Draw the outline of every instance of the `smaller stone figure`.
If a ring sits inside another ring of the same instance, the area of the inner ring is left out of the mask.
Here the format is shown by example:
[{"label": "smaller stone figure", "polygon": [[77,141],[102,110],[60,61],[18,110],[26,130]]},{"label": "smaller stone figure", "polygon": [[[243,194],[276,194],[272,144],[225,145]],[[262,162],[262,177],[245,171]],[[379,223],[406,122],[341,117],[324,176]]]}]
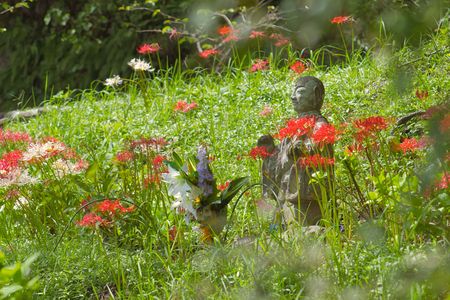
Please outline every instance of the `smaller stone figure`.
[{"label": "smaller stone figure", "polygon": [[263,161],[261,170],[262,186],[262,193],[264,199],[271,199],[276,200],[279,193],[279,182],[276,170],[279,150],[274,142],[274,138],[270,135],[264,135],[259,138],[257,142],[257,147],[265,147],[270,156],[264,158]]}]

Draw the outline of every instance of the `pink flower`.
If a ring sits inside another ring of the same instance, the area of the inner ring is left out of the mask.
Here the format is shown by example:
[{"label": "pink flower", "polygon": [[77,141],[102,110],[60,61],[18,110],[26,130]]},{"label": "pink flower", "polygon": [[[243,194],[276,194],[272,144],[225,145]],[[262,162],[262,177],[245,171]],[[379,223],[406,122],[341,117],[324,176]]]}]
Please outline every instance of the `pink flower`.
[{"label": "pink flower", "polygon": [[290,40],[289,42],[289,39],[285,38],[284,39],[280,39],[275,42],[274,45],[277,47],[281,47],[285,45],[289,44]]},{"label": "pink flower", "polygon": [[263,109],[259,114],[260,116],[265,117],[270,115],[273,113],[273,109],[270,106],[266,105],[265,105]]},{"label": "pink flower", "polygon": [[354,21],[353,20],[351,16],[337,16],[335,17],[331,20],[332,25],[333,24],[339,24],[346,23]]},{"label": "pink flower", "polygon": [[300,61],[296,61],[295,63],[290,66],[290,69],[296,73],[299,74],[303,73],[306,69],[306,66]]},{"label": "pink flower", "polygon": [[436,185],[436,187],[438,190],[447,189],[450,182],[450,174],[443,173],[442,177]]},{"label": "pink flower", "polygon": [[195,102],[188,103],[185,101],[178,101],[175,106],[174,109],[174,111],[178,111],[181,112],[186,113],[198,107],[197,103]]},{"label": "pink flower", "polygon": [[254,72],[268,69],[269,68],[269,64],[268,60],[266,60],[256,59],[254,64],[251,67],[249,71],[250,72]]},{"label": "pink flower", "polygon": [[0,145],[6,144],[9,143],[30,143],[32,140],[30,136],[26,133],[22,132],[15,132],[7,130],[4,130],[0,129]]},{"label": "pink flower", "polygon": [[177,30],[176,28],[172,28],[172,30],[170,32],[169,39],[172,40],[177,38],[181,35],[180,34]]},{"label": "pink flower", "polygon": [[146,154],[150,152],[151,151],[158,151],[163,147],[169,143],[162,137],[154,138],[145,138],[143,137],[138,140],[135,140],[130,143],[130,148],[134,151],[141,152]]},{"label": "pink flower", "polygon": [[240,39],[233,33],[229,35],[225,38],[223,40],[224,43],[227,43],[231,41],[237,41]]},{"label": "pink flower", "polygon": [[206,49],[208,50],[204,50],[198,55],[202,58],[207,58],[211,56],[216,55],[220,52],[219,51],[215,49]]},{"label": "pink flower", "polygon": [[141,54],[145,55],[146,54],[152,54],[158,52],[160,49],[160,47],[158,43],[153,43],[151,44],[143,44],[138,47],[137,50],[138,53]]},{"label": "pink flower", "polygon": [[422,100],[428,97],[429,95],[428,91],[426,90],[421,90],[423,91],[418,90],[417,89],[415,94],[418,99]]},{"label": "pink flower", "polygon": [[250,39],[255,39],[261,37],[265,37],[265,33],[260,31],[251,31],[250,35],[249,36]]}]

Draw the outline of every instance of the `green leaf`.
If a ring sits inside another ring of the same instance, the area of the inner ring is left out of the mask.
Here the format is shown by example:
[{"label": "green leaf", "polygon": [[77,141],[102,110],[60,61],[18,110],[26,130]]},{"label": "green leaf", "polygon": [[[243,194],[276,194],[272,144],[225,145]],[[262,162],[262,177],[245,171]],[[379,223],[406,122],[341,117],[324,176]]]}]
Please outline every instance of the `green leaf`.
[{"label": "green leaf", "polygon": [[93,190],[92,189],[89,185],[85,183],[78,178],[74,177],[72,177],[73,182],[84,191],[90,194],[91,194]]},{"label": "green leaf", "polygon": [[153,12],[152,17],[154,17],[160,13],[160,9],[157,9]]},{"label": "green leaf", "polygon": [[6,299],[10,297],[13,294],[23,289],[23,287],[17,284],[11,284],[13,285],[6,286],[0,289],[0,299]]},{"label": "green leaf", "polygon": [[241,189],[243,187],[249,182],[249,177],[241,177],[230,182],[229,186],[222,192],[220,197],[221,199],[221,204],[224,206],[228,204],[236,195]]}]

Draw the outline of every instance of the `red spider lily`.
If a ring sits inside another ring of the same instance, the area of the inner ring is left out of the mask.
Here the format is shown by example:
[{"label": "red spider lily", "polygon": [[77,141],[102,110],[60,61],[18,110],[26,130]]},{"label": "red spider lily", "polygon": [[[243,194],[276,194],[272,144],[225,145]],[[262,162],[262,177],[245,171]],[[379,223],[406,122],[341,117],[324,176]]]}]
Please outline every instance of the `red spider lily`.
[{"label": "red spider lily", "polygon": [[249,36],[250,39],[255,39],[260,37],[262,37],[260,38],[265,37],[265,33],[260,31],[251,31],[251,32]]},{"label": "red spider lily", "polygon": [[299,74],[303,73],[306,69],[306,66],[300,61],[296,61],[295,63],[290,66],[290,69],[296,73]]},{"label": "red spider lily", "polygon": [[286,38],[282,35],[278,33],[273,33],[268,37],[271,39],[277,40],[284,39]]},{"label": "red spider lily", "polygon": [[32,140],[30,136],[26,133],[22,132],[15,132],[7,130],[4,130],[0,129],[0,145],[6,144],[9,143],[30,143]]},{"label": "red spider lily", "polygon": [[5,196],[7,200],[12,200],[17,199],[20,195],[20,191],[16,189],[12,189],[8,191]]},{"label": "red spider lily", "polygon": [[214,49],[206,49],[208,50],[204,50],[198,55],[202,58],[207,58],[211,56],[217,55],[219,52],[218,50]]},{"label": "red spider lily", "polygon": [[249,71],[250,72],[254,72],[268,69],[269,68],[269,64],[268,60],[266,60],[256,59],[254,64],[251,67]]},{"label": "red spider lily", "polygon": [[169,234],[169,239],[170,241],[174,241],[176,238],[177,234],[178,230],[177,232],[177,228],[174,224],[169,230],[168,232]]},{"label": "red spider lily", "polygon": [[450,113],[447,113],[444,117],[440,122],[439,127],[442,134],[443,132],[443,134],[448,132],[450,127]]},{"label": "red spider lily", "polygon": [[272,155],[272,154],[267,151],[266,147],[262,146],[256,146],[250,150],[249,155],[252,159],[262,158],[263,159]]},{"label": "red spider lily", "polygon": [[160,49],[160,47],[158,43],[153,43],[151,44],[143,44],[138,47],[137,50],[138,53],[141,54],[145,55],[146,54],[150,54],[157,53]]},{"label": "red spider lily", "polygon": [[289,43],[289,39],[288,39],[281,34],[275,33],[274,33],[269,36],[269,37],[275,41],[274,45],[277,47],[280,47],[285,45]]},{"label": "red spider lily", "polygon": [[227,36],[227,37],[223,39],[223,43],[227,43],[233,41],[237,41],[240,39],[233,33]]},{"label": "red spider lily", "polygon": [[351,16],[337,16],[335,17],[331,20],[332,25],[333,24],[339,24],[348,23],[354,20],[352,18]]},{"label": "red spider lily", "polygon": [[334,158],[330,158],[322,156],[319,154],[314,154],[314,155],[303,157],[299,159],[300,165],[303,167],[313,167],[315,168],[329,166],[334,165],[335,161],[334,162]]},{"label": "red spider lily", "polygon": [[185,101],[178,101],[175,106],[174,109],[174,111],[179,111],[185,113],[186,113],[198,107],[197,103],[196,102],[188,103]]},{"label": "red spider lily", "polygon": [[355,153],[358,152],[360,152],[364,150],[364,146],[361,144],[352,144],[354,145],[349,145],[344,151],[346,155],[351,156]]},{"label": "red spider lily", "polygon": [[398,149],[402,151],[404,155],[407,151],[414,152],[419,149],[423,147],[424,145],[423,141],[419,140],[415,138],[406,138],[398,145]]},{"label": "red spider lily", "polygon": [[84,227],[94,227],[97,225],[106,225],[108,222],[99,216],[94,213],[88,213],[81,220],[77,222],[77,225]]},{"label": "red spider lily", "polygon": [[163,165],[163,163],[166,159],[166,157],[162,155],[157,155],[153,158],[152,162],[153,168],[156,170],[162,167]]},{"label": "red spider lily", "polygon": [[336,129],[333,125],[329,124],[322,124],[318,129],[314,131],[311,137],[314,143],[322,145],[327,144],[334,144],[337,138],[337,133]]},{"label": "red spider lily", "polygon": [[130,161],[134,159],[134,153],[130,151],[123,151],[118,153],[117,153],[115,157],[116,161],[120,162],[121,163],[125,163]]},{"label": "red spider lily", "polygon": [[219,191],[223,191],[229,186],[230,182],[229,180],[227,181],[223,184],[219,184],[217,187],[217,188]]},{"label": "red spider lily", "polygon": [[81,160],[78,160],[75,164],[75,170],[84,170],[88,168],[89,166],[89,162],[79,159]]},{"label": "red spider lily", "polygon": [[289,42],[289,39],[285,38],[284,39],[280,39],[276,40],[277,41],[273,44],[277,47],[281,47],[285,45],[289,44],[290,40]]},{"label": "red spider lily", "polygon": [[14,150],[14,151],[3,154],[1,159],[0,160],[0,178],[6,175],[19,166],[19,163],[23,155],[23,152],[19,150]]},{"label": "red spider lily", "polygon": [[113,200],[115,201],[109,200],[108,199],[101,202],[97,205],[97,211],[102,213],[106,213],[111,215],[115,215],[118,212],[122,213],[126,213],[131,212],[135,210],[135,206],[134,205],[130,206],[127,208],[123,206],[122,205],[119,201],[120,200]]},{"label": "red spider lily", "polygon": [[442,176],[442,177],[436,185],[436,187],[438,190],[447,189],[450,182],[450,174],[446,173],[445,172]]},{"label": "red spider lily", "polygon": [[148,189],[151,184],[157,184],[157,185],[161,183],[161,178],[159,174],[153,174],[144,178],[144,180],[143,185],[144,189]]},{"label": "red spider lily", "polygon": [[404,154],[409,151],[412,152],[414,152],[422,147],[422,144],[418,139],[412,138],[408,139],[404,139],[398,146],[398,147],[403,153]]},{"label": "red spider lily", "polygon": [[233,32],[233,29],[229,26],[223,26],[221,27],[216,31],[220,34],[218,35],[224,36],[229,34]]},{"label": "red spider lily", "polygon": [[415,94],[418,99],[422,100],[426,98],[428,98],[429,94],[427,90],[421,90],[423,91],[417,90],[416,90]]},{"label": "red spider lily", "polygon": [[315,117],[311,116],[313,117],[305,117],[297,119],[292,119],[287,122],[286,126],[280,129],[278,135],[277,133],[276,137],[281,140],[287,137],[292,138],[299,138],[308,134],[311,132],[315,125]]},{"label": "red spider lily", "polygon": [[356,137],[357,141],[360,142],[366,138],[369,137],[373,136],[376,132],[378,132],[387,128],[388,124],[385,118],[380,116],[375,116],[364,119],[357,120],[353,122],[354,126],[357,128]]},{"label": "red spider lily", "polygon": [[273,113],[273,109],[270,106],[266,105],[266,107],[265,105],[263,109],[259,114],[260,116],[265,117],[271,115]]}]

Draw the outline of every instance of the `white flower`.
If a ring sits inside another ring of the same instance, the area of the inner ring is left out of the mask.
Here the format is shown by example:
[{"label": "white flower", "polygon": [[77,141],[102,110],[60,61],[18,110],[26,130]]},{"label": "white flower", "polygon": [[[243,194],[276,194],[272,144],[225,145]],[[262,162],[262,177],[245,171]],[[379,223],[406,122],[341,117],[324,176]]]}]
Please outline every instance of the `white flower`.
[{"label": "white flower", "polygon": [[176,209],[177,211],[184,210],[188,213],[192,215],[196,220],[197,216],[197,210],[193,207],[194,199],[201,195],[202,191],[201,189],[189,183],[178,171],[170,167],[168,173],[162,174],[163,180],[168,183],[168,194],[174,197],[175,201],[171,205],[172,209]]},{"label": "white flower", "polygon": [[151,67],[150,63],[145,62],[144,60],[138,59],[133,58],[128,64],[130,66],[136,71],[147,71],[152,72],[154,69]]},{"label": "white flower", "polygon": [[123,82],[123,80],[117,75],[112,76],[114,77],[108,78],[106,79],[104,85],[107,86],[114,87],[122,84]]},{"label": "white flower", "polygon": [[16,210],[22,209],[23,207],[28,206],[28,202],[30,202],[26,198],[21,196],[21,197],[18,198],[14,204],[14,205],[13,209]]},{"label": "white flower", "polygon": [[52,167],[57,177],[61,179],[63,177],[70,174],[74,175],[79,174],[88,166],[79,162],[75,163],[67,160],[61,159],[59,159],[53,162]]},{"label": "white flower", "polygon": [[32,143],[24,154],[21,160],[27,162],[32,162],[44,160],[50,157],[54,156],[63,152],[66,150],[66,146],[60,142],[55,142],[49,141],[45,143],[38,143],[34,144]]},{"label": "white flower", "polygon": [[13,185],[18,185],[20,186],[28,184],[33,184],[37,182],[38,181],[36,178],[32,177],[28,174],[28,170],[22,170],[18,168],[11,170],[8,174],[4,175],[0,178],[0,187],[7,187]]}]

